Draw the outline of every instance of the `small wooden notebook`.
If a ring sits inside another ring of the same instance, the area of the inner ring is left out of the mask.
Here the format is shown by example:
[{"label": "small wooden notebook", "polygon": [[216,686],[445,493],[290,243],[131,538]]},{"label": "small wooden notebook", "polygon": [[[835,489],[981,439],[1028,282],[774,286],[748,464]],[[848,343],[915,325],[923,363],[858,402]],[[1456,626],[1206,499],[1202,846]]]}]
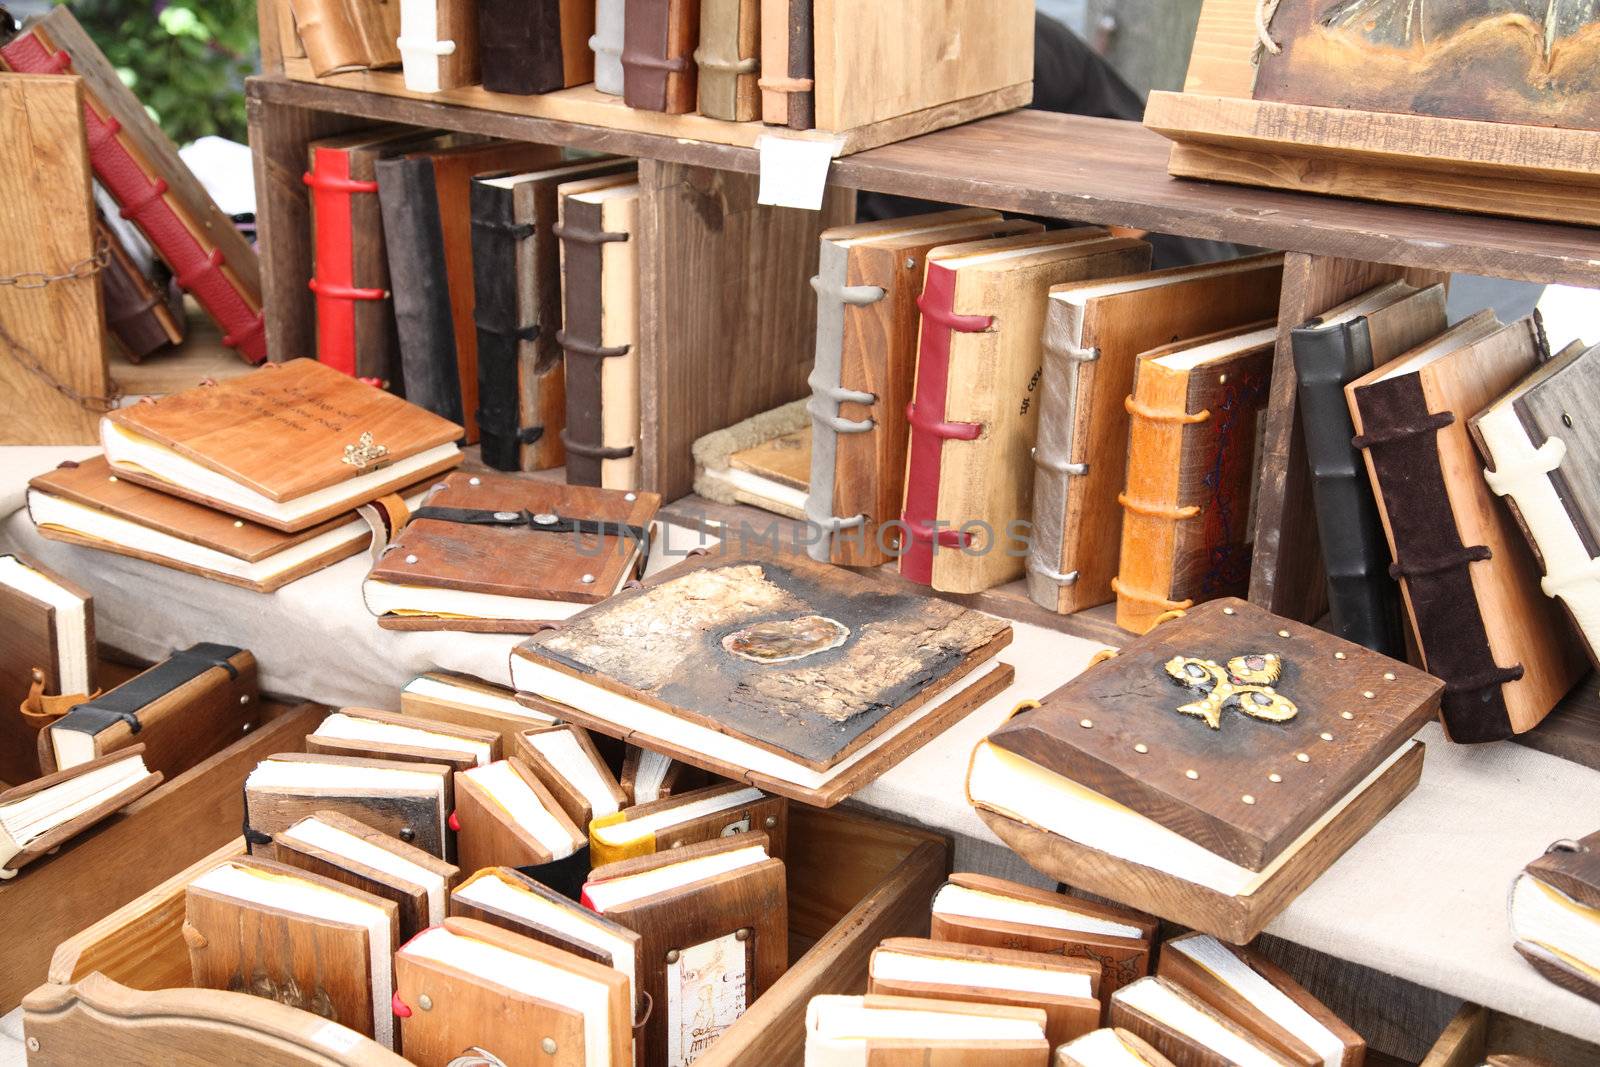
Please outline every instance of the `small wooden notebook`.
[{"label": "small wooden notebook", "polygon": [[357,820],[442,859],[450,859],[455,850],[445,822],[455,805],[449,765],[389,761],[345,756],[290,753],[274,755],[260,762],[245,780],[246,838],[253,852],[271,843],[272,835],[322,811],[333,811]]},{"label": "small wooden notebook", "polygon": [[456,776],[456,808],[453,820],[457,833],[457,845],[462,869],[470,870],[500,865],[521,867],[543,865],[571,856],[587,843],[583,832],[570,818],[549,791],[520,760],[514,757],[462,772]]},{"label": "small wooden notebook", "polygon": [[1600,1004],[1600,832],[1579,839],[1555,842],[1513,880],[1510,897],[1510,922],[1517,951],[1544,977],[1566,989]]},{"label": "small wooden notebook", "polygon": [[1052,1067],[1173,1067],[1172,1063],[1147,1042],[1125,1029],[1106,1028],[1091,1032],[1057,1049]]},{"label": "small wooden notebook", "polygon": [[432,490],[374,565],[361,589],[369,611],[388,629],[477,629],[498,632],[536,632],[544,622],[561,620],[607,598],[641,573],[647,557],[649,534],[660,500],[657,494],[589,488],[487,473],[469,476],[457,471]]},{"label": "small wooden notebook", "polygon": [[546,788],[580,831],[586,830],[593,819],[614,816],[629,802],[615,776],[600,755],[590,734],[581,727],[562,724],[534,728],[518,734],[513,743],[513,752]]},{"label": "small wooden notebook", "polygon": [[788,801],[781,797],[769,796],[754,787],[725,783],[628,808],[588,824],[592,861],[596,866],[759,830],[767,836],[769,854],[780,860],[785,857],[788,817]]},{"label": "small wooden notebook", "polygon": [[650,749],[627,745],[618,782],[627,798],[626,806],[641,805],[703,787],[708,784],[711,776],[699,768]]},{"label": "small wooden notebook", "polygon": [[1110,1024],[1135,1034],[1173,1062],[1188,1067],[1236,1067],[1244,1063],[1254,1067],[1297,1067],[1302,1062],[1280,1053],[1241,1024],[1220,1013],[1187,990],[1160,977],[1151,976],[1122,989],[1110,999]]},{"label": "small wooden notebook", "polygon": [[484,765],[502,757],[501,738],[499,732],[359,708],[345,708],[328,715],[306,739],[306,752],[330,755],[354,756],[383,760],[448,765],[454,772]]},{"label": "small wooden notebook", "polygon": [[143,748],[137,745],[60,772],[37,777],[22,785],[0,792],[0,881],[14,877],[18,869],[57,849],[75,835],[104,819],[160,785],[163,775],[150,772],[143,763]]},{"label": "small wooden notebook", "polygon": [[183,935],[189,949],[193,986],[246,992],[312,1012],[395,1049],[395,1017],[390,1008],[394,990],[392,956],[398,945],[398,907],[392,902],[311,873],[266,860],[243,857],[226,862],[199,876],[186,887]]},{"label": "small wooden notebook", "polygon": [[1035,1008],[870,994],[863,996],[818,995],[808,1003],[805,1025],[805,1061],[808,1067],[896,1067],[901,1064],[958,1064],[962,1067],[1041,1067],[1048,1062],[1051,1046],[1044,1034],[1045,1012]]},{"label": "small wooden notebook", "polygon": [[790,518],[804,519],[814,436],[805,400],[797,400],[701,437],[692,444],[691,453],[695,462],[695,492],[709,501],[730,505],[745,504]]},{"label": "small wooden notebook", "polygon": [[38,671],[44,695],[86,696],[93,690],[98,658],[95,641],[93,601],[88,593],[27,559],[12,555],[0,555],[0,782],[19,785],[40,776],[41,770],[38,754],[38,738],[42,723],[26,720],[18,709],[28,698]]},{"label": "small wooden notebook", "polygon": [[400,714],[408,718],[418,718],[500,732],[503,754],[513,750],[517,734],[530,728],[556,723],[554,717],[527,707],[518,702],[513,691],[466,676],[437,672],[417,676],[400,693]]},{"label": "small wooden notebook", "polygon": [[456,465],[461,427],[310,359],[296,359],[217,384],[199,387],[116,411],[101,419],[101,439],[116,475],[280,530],[299,532]]},{"label": "small wooden notebook", "polygon": [[395,1007],[407,1057],[416,1064],[503,1064],[514,1067],[549,1064],[559,1067],[626,1067],[634,1063],[627,977],[611,968],[489,924],[465,918],[452,918],[407,943],[395,956]]}]

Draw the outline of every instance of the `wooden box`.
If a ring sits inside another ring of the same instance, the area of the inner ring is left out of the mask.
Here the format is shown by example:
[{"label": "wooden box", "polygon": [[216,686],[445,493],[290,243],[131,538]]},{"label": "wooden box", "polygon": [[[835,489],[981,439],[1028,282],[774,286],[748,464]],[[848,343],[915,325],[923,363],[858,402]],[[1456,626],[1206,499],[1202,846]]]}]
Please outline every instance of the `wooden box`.
[{"label": "wooden box", "polygon": [[1419,1067],[1481,1067],[1491,1055],[1520,1055],[1554,1065],[1600,1064],[1600,1047],[1517,1018],[1476,1005],[1466,1004],[1448,1026]]},{"label": "wooden box", "polygon": [[[704,1067],[799,1067],[804,1058],[804,1013],[811,997],[819,994],[865,992],[869,954],[886,937],[928,935],[931,897],[950,871],[950,842],[941,835],[849,812],[819,810],[796,805],[791,808],[788,842],[789,939],[792,967],[696,1062]],[[50,964],[48,982],[27,998],[24,1024],[27,1037],[40,1043],[29,1059],[30,1067],[64,1067],[120,1057],[131,1015],[154,1016],[154,998],[140,998],[129,991],[177,990],[189,983],[189,954],[181,934],[186,884],[219,861],[242,852],[243,842],[236,840],[61,944]],[[189,1050],[190,1037],[209,1031],[213,1023],[199,1009],[188,1015],[183,997],[169,996],[162,1002],[170,1011],[143,1046],[148,1054],[171,1067],[200,1067],[213,1061]],[[271,1061],[288,1063],[372,1063],[306,1057]]]}]

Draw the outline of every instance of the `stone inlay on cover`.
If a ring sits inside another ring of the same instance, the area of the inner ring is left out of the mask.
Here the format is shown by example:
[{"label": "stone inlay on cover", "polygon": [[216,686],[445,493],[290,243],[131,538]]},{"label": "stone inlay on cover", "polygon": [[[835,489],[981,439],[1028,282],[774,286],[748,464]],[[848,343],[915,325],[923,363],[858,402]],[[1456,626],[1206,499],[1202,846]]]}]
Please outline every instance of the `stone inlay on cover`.
[{"label": "stone inlay on cover", "polygon": [[771,664],[791,662],[839,647],[850,637],[850,630],[834,620],[815,615],[806,615],[793,619],[762,622],[735,631],[722,638],[722,647],[732,654],[754,662]]}]

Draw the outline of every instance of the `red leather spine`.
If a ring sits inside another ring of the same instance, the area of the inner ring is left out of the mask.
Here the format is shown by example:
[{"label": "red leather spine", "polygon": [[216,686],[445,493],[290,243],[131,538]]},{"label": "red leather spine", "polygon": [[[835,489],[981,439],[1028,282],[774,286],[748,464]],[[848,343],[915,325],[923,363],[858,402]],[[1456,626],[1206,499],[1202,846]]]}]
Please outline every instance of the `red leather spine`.
[{"label": "red leather spine", "polygon": [[318,148],[314,153],[312,170],[303,175],[303,181],[312,191],[314,246],[314,275],[308,286],[316,296],[317,360],[353,377],[357,367],[354,301],[383,299],[385,290],[354,286],[352,197],[357,194],[377,195],[377,182],[351,180],[349,153],[338,149]]},{"label": "red leather spine", "polygon": [[901,521],[904,528],[898,569],[903,577],[922,584],[931,584],[935,546],[961,549],[971,538],[954,529],[936,529],[943,445],[946,440],[976,440],[982,432],[981,424],[948,422],[945,418],[952,336],[956,332],[984,332],[993,325],[993,317],[957,315],[954,311],[957,272],[939,264],[929,263],[925,285],[918,304],[923,317],[914,397],[907,409],[910,431],[905,497]]},{"label": "red leather spine", "polygon": [[[96,177],[119,204],[122,216],[136,223],[173,271],[179,286],[190,292],[224,331],[223,344],[236,349],[250,363],[261,363],[267,356],[263,314],[240,292],[224,270],[221,252],[200,242],[168,201],[166,181],[148,174],[122,140],[120,123],[108,114],[104,116],[92,89],[86,85],[84,113],[90,161]],[[66,52],[50,50],[34,31],[21,33],[0,49],[0,56],[12,70],[25,73],[52,74],[70,72],[72,59]]]}]

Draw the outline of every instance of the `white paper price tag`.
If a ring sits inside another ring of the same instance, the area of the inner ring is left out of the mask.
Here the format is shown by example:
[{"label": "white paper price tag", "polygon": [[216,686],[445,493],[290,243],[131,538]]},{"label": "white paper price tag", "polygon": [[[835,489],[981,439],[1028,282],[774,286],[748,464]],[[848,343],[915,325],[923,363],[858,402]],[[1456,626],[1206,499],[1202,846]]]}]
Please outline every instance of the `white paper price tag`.
[{"label": "white paper price tag", "polygon": [[757,146],[760,156],[760,182],[758,201],[762,205],[797,208],[816,211],[821,207],[826,187],[829,166],[842,148],[842,141],[802,139],[773,135],[764,135],[758,138]]}]

